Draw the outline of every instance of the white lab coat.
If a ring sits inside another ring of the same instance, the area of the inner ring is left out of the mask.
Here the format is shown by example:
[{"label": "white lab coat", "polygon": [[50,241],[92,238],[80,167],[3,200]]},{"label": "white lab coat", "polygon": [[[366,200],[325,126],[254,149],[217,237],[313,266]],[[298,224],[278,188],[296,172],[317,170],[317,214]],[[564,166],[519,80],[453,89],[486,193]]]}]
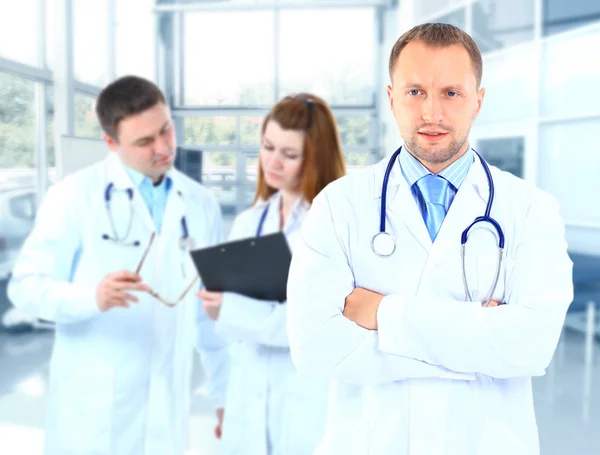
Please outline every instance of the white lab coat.
[{"label": "white lab coat", "polygon": [[[101,239],[104,233],[112,235],[103,194],[110,181],[119,189],[134,187],[117,155],[111,153],[107,159],[72,175],[50,187],[38,213],[34,229],[22,248],[7,292],[14,305],[41,318],[56,321],[56,334],[50,369],[50,383],[46,421],[45,451],[46,455],[182,455],[186,452],[193,353],[197,321],[205,341],[203,353],[212,369],[207,373],[213,378],[226,363],[226,351],[214,332],[214,326],[198,315],[198,303],[194,290],[174,308],[167,307],[146,293],[136,293],[141,301],[128,309],[116,308],[100,314],[96,301],[96,287],[106,274],[121,270],[135,270],[155,228],[149,212],[136,187],[133,200],[133,221],[128,241],[140,240],[141,246],[125,246]],[[221,237],[221,214],[216,200],[206,189],[177,171],[172,170],[173,185],[168,196],[161,233],[157,234],[141,272],[143,280],[165,298],[175,300],[197,273],[188,253],[179,247],[182,234],[181,219],[185,212],[190,235],[198,247],[218,243]],[[112,191],[111,204],[116,230],[123,236],[130,218],[130,204],[125,192]],[[215,395],[215,402],[223,401]]]},{"label": "white lab coat", "polygon": [[[488,196],[488,184],[481,164],[477,158],[457,194],[433,246],[421,214],[397,163],[392,171],[387,195],[387,231],[394,234],[398,248],[390,258],[380,258],[371,251],[371,239],[379,230],[381,185],[389,156],[380,163],[330,184],[316,199],[304,223],[292,263],[288,284],[288,329],[292,357],[299,370],[333,379],[326,431],[317,455],[532,455],[540,453],[532,396],[531,376],[542,375],[555,350],[573,290],[563,224],[555,200],[528,183],[492,167],[496,196],[491,214],[501,225],[506,236],[505,257],[494,298],[508,305],[483,309],[480,304],[489,290],[495,270],[497,250],[490,230],[483,228],[472,232],[468,246],[467,274],[475,302],[467,302],[461,274],[460,235],[468,225],[484,213]],[[343,316],[345,298],[356,287],[363,287],[385,295],[377,311],[378,331],[368,331]]]},{"label": "white lab coat", "polygon": [[[231,373],[227,391],[222,441],[220,449],[221,455],[311,455],[324,431],[329,384],[328,379],[312,378],[298,374],[291,360],[286,328],[286,303],[256,300],[233,293],[225,293],[222,307],[216,328],[218,334],[232,342]],[[261,202],[239,215],[234,222],[230,235],[230,240],[255,236],[266,202]],[[299,230],[309,206],[305,201],[298,200],[286,221],[283,231],[293,252],[297,241]],[[280,231],[280,193],[275,193],[269,200],[270,207],[263,229],[262,235]]]}]

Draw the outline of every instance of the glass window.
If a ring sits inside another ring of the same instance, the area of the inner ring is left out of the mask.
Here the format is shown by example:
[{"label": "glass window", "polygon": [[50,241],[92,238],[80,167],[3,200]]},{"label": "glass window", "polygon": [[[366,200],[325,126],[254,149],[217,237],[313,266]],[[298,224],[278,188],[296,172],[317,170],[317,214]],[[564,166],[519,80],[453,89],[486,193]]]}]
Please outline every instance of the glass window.
[{"label": "glass window", "polygon": [[369,137],[369,130],[370,120],[369,116],[336,116],[336,121],[342,145],[364,145],[368,143]]},{"label": "glass window", "polygon": [[598,51],[600,47],[600,22],[597,26],[585,29],[563,37],[557,37],[547,40],[543,43],[541,80],[541,116],[561,116],[593,114],[597,113],[600,102],[600,92],[596,89],[600,76],[600,66],[597,61]]},{"label": "glass window", "polygon": [[249,155],[245,155],[245,173],[243,187],[243,192],[241,205],[237,210],[243,210],[250,206],[254,200],[256,190],[258,167],[259,160],[258,155],[258,149],[255,154]]},{"label": "glass window", "polygon": [[293,93],[304,91],[320,96],[332,104],[371,105],[374,97],[375,33],[375,12],[373,8],[359,9],[338,9],[298,10],[281,10],[280,15],[280,47],[279,51],[280,97]]},{"label": "glass window", "polygon": [[[510,48],[505,52],[495,53],[488,57],[484,58],[484,64],[482,85],[486,90],[484,101],[477,122],[482,123],[491,123],[500,121],[530,118],[536,115],[537,92],[539,84],[537,77],[537,71],[532,67],[538,60],[538,53],[537,46],[532,42],[531,44]],[[524,68],[531,68],[525,72]]]},{"label": "glass window", "polygon": [[465,0],[421,0],[419,1],[414,1],[415,15],[418,19],[418,22],[423,22],[423,20],[431,21],[430,19],[437,13],[451,9],[454,7],[465,5]]},{"label": "glass window", "polygon": [[594,119],[584,121],[570,122],[562,124],[555,123],[542,125],[540,129],[540,141],[538,154],[538,183],[541,188],[552,194],[558,199],[563,217],[567,221],[577,221],[596,224],[600,223],[600,204],[596,203],[596,195],[600,194],[600,180],[597,176],[600,165],[600,153],[596,153],[597,143],[593,132],[600,130],[600,120]]},{"label": "glass window", "polygon": [[75,92],[74,99],[75,108],[74,113],[74,127],[75,135],[81,137],[97,138],[101,139],[103,134],[95,113],[94,105],[95,101],[93,97]]},{"label": "glass window", "polygon": [[212,151],[203,153],[202,181],[209,185],[212,185],[216,183],[221,184],[225,182],[229,184],[235,183],[236,155],[235,151],[226,150],[224,151]]},{"label": "glass window", "polygon": [[596,0],[544,0],[543,5],[543,31],[544,35],[552,35],[582,26],[593,22],[600,21],[600,3]]},{"label": "glass window", "polygon": [[115,69],[117,77],[131,74],[140,76],[152,80],[156,79],[154,74],[155,56],[154,37],[155,33],[154,24],[156,18],[153,12],[154,0],[120,0],[115,3],[116,9],[115,40],[117,44],[115,51]]},{"label": "glass window", "polygon": [[185,143],[191,145],[231,145],[236,143],[236,117],[186,117],[184,120]]},{"label": "glass window", "polygon": [[256,145],[260,144],[260,137],[262,125],[264,117],[262,116],[254,116],[250,117],[241,117],[240,120],[241,132],[240,130],[241,138],[241,145]]},{"label": "glass window", "polygon": [[534,0],[480,0],[472,4],[472,24],[473,30],[472,35],[482,53],[509,46],[534,39]]},{"label": "glass window", "polygon": [[0,2],[0,56],[9,59],[14,60],[31,65],[37,65],[37,45],[38,37],[37,16],[38,11],[37,4],[37,0],[21,0],[17,1],[4,1]]},{"label": "glass window", "polygon": [[55,183],[56,179],[56,163],[54,129],[54,108],[53,104],[54,98],[53,86],[48,86],[46,89],[46,145],[47,155],[48,177],[49,183]]},{"label": "glass window", "polygon": [[444,15],[434,20],[438,22],[450,24],[464,30],[466,27],[466,12],[465,8],[461,8],[450,13]]},{"label": "glass window", "polygon": [[476,149],[484,158],[489,164],[495,166],[504,171],[509,172],[518,177],[523,178],[524,166],[524,155],[525,141],[523,137],[512,137],[507,138],[481,139],[477,141]]},{"label": "glass window", "polygon": [[[35,83],[16,76],[0,73],[0,169],[14,169],[33,168],[35,164],[35,139],[36,135],[35,124]],[[3,177],[0,181],[6,181]]]},{"label": "glass window", "polygon": [[55,26],[56,4],[56,0],[46,0],[45,28],[46,26],[46,53],[45,57],[46,61],[45,64],[47,69],[53,70],[54,68],[55,37],[56,31]]},{"label": "glass window", "polygon": [[73,60],[75,80],[102,87],[108,80],[108,13],[107,0],[98,0],[94,1],[84,0],[73,0]]},{"label": "glass window", "polygon": [[[245,164],[246,171],[244,176],[239,177],[241,193],[239,205],[237,208],[238,212],[246,209],[251,206],[254,201],[254,197],[256,193],[256,181],[258,177],[258,150],[244,155]],[[242,177],[244,179],[242,184]]]},{"label": "glass window", "polygon": [[236,212],[237,191],[238,183],[236,177],[236,152],[232,150],[214,151],[204,152],[202,158],[202,182],[213,191],[224,213]]},{"label": "glass window", "polygon": [[[35,123],[35,83],[19,77],[0,73],[0,242],[0,280],[7,279],[23,242],[33,227],[33,218],[35,211],[36,188],[35,153],[36,128]],[[0,295],[0,306],[6,304],[4,295]]]},{"label": "glass window", "polygon": [[184,105],[270,105],[274,100],[274,15],[273,11],[229,12],[211,12],[189,13],[184,16],[184,49],[182,62],[184,73]]},{"label": "glass window", "polygon": [[344,152],[344,157],[346,165],[346,172],[351,173],[358,170],[362,168],[368,164],[369,153],[365,151],[352,151],[350,152]]},{"label": "glass window", "polygon": [[258,164],[259,160],[258,155],[251,155],[245,157],[246,170],[246,174],[245,178],[246,182],[251,184],[253,190],[255,186],[257,181]]}]

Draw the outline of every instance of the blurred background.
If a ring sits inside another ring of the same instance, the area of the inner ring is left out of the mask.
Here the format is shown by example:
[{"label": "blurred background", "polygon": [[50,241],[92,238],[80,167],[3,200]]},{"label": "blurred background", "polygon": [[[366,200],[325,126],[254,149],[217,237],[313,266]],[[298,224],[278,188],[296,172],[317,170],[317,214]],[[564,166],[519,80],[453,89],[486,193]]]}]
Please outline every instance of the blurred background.
[{"label": "blurred background", "polygon": [[[543,455],[600,455],[600,327],[597,308],[600,303],[600,149],[595,136],[600,130],[600,0],[80,0],[0,0],[0,452],[4,455],[41,454],[48,365],[53,336],[53,324],[32,319],[12,309],[5,290],[15,258],[34,221],[36,210],[46,191],[61,175],[64,155],[71,149],[100,148],[101,131],[94,114],[94,99],[105,84],[122,75],[137,74],[157,82],[165,92],[173,113],[179,144],[177,167],[214,190],[221,205],[228,230],[233,217],[251,203],[255,183],[260,124],[271,105],[289,93],[307,91],[323,97],[332,107],[338,123],[349,172],[375,162],[402,144],[386,101],[387,67],[390,48],[403,31],[422,22],[449,22],[472,34],[484,56],[483,86],[487,89],[483,110],[472,131],[470,142],[491,163],[530,181],[553,194],[561,202],[572,259],[576,292],[556,355],[545,377],[533,380]],[[213,413],[198,392],[202,384],[202,370],[196,367],[189,454],[218,454],[218,445],[212,434]]]}]

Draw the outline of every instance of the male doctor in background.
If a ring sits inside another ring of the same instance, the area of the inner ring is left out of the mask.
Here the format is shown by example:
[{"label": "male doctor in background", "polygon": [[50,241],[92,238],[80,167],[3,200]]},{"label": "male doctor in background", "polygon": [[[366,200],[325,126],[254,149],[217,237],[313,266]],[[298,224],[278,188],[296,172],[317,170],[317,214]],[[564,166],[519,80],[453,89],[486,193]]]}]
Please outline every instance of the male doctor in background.
[{"label": "male doctor in background", "polygon": [[217,405],[221,405],[227,356],[208,319],[196,319],[198,302],[194,294],[198,287],[197,274],[187,249],[219,243],[222,233],[220,209],[213,195],[200,185],[173,168],[176,146],[173,124],[163,94],[152,82],[136,77],[124,77],[108,85],[98,97],[96,111],[111,152],[105,160],[68,176],[50,188],[38,212],[36,223],[19,256],[8,291],[14,305],[41,318],[56,322],[56,335],[50,370],[50,388],[46,421],[45,453],[49,455],[183,455],[187,448],[187,438],[191,373],[197,321],[202,358]]},{"label": "male doctor in background", "polygon": [[[448,24],[423,24],[405,33],[395,44],[390,57],[389,103],[405,143],[398,156],[331,183],[315,200],[303,226],[288,280],[288,330],[292,357],[299,371],[329,376],[333,381],[326,434],[317,454],[338,455],[535,455],[540,452],[532,395],[531,377],[543,374],[555,350],[573,290],[563,223],[555,200],[530,184],[492,167],[489,180],[483,163],[469,146],[468,133],[483,104],[482,59],[475,42],[464,32]],[[492,294],[498,258],[498,234],[490,223],[480,223],[469,232],[465,260],[466,287],[462,277],[461,234],[478,216],[483,216],[491,199],[490,182],[496,187],[490,215],[499,223],[506,240],[497,286]],[[384,230],[386,234],[374,242],[373,237]],[[383,183],[389,162],[389,182]],[[380,228],[380,215],[384,215],[385,228]],[[382,192],[388,198],[382,211]]]}]

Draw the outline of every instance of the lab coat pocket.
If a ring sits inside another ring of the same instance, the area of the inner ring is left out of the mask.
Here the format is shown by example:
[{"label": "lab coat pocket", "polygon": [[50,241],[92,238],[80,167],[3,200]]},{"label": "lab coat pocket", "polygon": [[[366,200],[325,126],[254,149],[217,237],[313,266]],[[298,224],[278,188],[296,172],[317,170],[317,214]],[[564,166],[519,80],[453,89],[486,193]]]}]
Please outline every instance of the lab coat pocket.
[{"label": "lab coat pocket", "polygon": [[536,448],[528,446],[513,429],[505,422],[501,420],[490,419],[485,423],[476,454],[479,455],[535,455],[539,452]]},{"label": "lab coat pocket", "polygon": [[108,455],[112,454],[111,445],[111,425],[113,405],[114,379],[114,371],[111,366],[87,365],[79,365],[76,374],[62,376],[57,380],[60,381],[58,401],[58,425],[63,428],[58,432],[63,441],[60,445],[66,454],[81,454]]}]

